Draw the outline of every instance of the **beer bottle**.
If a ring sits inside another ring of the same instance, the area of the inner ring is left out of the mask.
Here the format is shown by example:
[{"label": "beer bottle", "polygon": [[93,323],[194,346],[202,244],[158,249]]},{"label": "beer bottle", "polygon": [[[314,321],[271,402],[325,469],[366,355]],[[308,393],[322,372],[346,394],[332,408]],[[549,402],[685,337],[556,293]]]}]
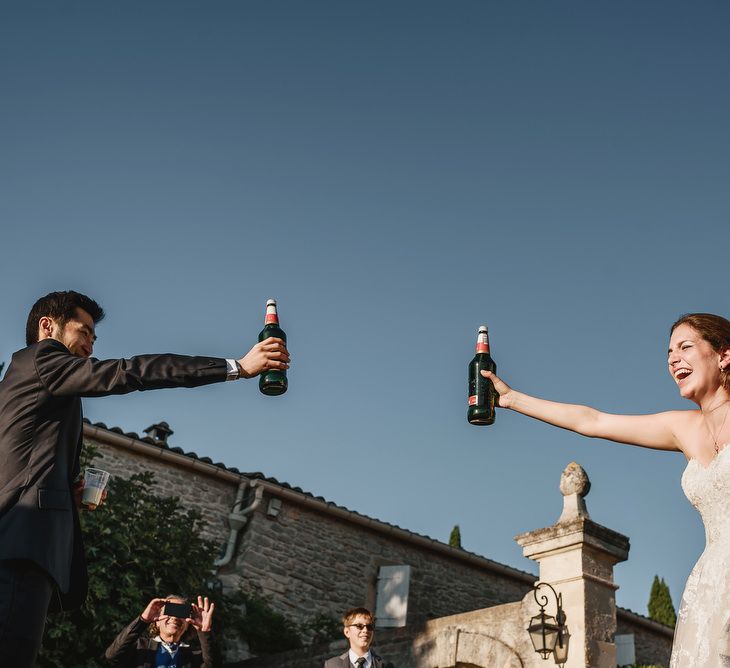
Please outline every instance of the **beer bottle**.
[{"label": "beer bottle", "polygon": [[[280,369],[271,369],[260,374],[259,379],[259,388],[262,393],[266,395],[275,396],[280,395],[286,392],[288,385],[286,370]],[[286,335],[279,325],[276,300],[268,299],[266,307],[265,324],[258,336],[258,340],[262,341],[270,337],[280,338],[286,343]]]},{"label": "beer bottle", "polygon": [[488,329],[483,324],[478,331],[475,355],[468,367],[469,371],[468,407],[467,417],[470,424],[477,425],[492,425],[495,420],[495,392],[492,382],[481,375],[480,370],[496,372],[496,365],[489,352]]}]

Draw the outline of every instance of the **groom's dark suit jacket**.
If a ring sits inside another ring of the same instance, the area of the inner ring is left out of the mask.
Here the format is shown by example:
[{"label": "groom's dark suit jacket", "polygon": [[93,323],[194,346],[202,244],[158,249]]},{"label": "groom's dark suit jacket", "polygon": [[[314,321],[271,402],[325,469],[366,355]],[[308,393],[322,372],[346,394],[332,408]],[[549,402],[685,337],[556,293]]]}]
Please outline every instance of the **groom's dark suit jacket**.
[{"label": "groom's dark suit jacket", "polygon": [[72,495],[72,484],[78,474],[82,429],[81,397],[94,397],[169,387],[192,387],[226,380],[226,363],[224,359],[173,355],[146,355],[120,360],[100,360],[75,356],[60,342],[48,338],[15,353],[0,386],[0,559],[24,559],[33,561],[48,573],[64,595],[60,597],[61,607],[68,609],[79,606],[85,598],[87,585],[85,561],[77,511]]}]

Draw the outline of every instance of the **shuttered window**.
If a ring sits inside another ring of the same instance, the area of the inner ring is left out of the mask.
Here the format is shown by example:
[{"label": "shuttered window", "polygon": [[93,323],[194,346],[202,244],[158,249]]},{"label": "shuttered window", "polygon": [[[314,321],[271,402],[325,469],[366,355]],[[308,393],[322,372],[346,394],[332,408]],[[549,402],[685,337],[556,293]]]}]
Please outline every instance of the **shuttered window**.
[{"label": "shuttered window", "polygon": [[635,663],[635,651],[634,634],[627,634],[623,635],[615,635],[616,652],[617,666],[633,666]]},{"label": "shuttered window", "polygon": [[407,565],[395,565],[393,566],[380,566],[378,576],[376,606],[376,626],[381,627],[404,627],[406,623],[411,566]]}]

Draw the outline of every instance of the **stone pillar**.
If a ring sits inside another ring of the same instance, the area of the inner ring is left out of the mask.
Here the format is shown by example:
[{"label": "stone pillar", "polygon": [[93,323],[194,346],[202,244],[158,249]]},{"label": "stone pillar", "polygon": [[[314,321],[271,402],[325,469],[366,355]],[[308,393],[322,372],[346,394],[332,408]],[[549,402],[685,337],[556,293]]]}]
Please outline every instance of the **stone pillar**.
[{"label": "stone pillar", "polygon": [[[522,548],[525,556],[539,563],[539,579],[552,585],[561,596],[570,635],[569,654],[565,668],[616,668],[616,656],[614,640],[616,625],[615,585],[613,579],[613,566],[628,558],[629,538],[590,520],[584,498],[590,489],[590,482],[586,473],[577,463],[571,462],[561,476],[560,489],[564,497],[563,511],[557,523],[552,526],[521,534],[515,539]],[[555,614],[554,602],[550,601],[548,614]]]}]

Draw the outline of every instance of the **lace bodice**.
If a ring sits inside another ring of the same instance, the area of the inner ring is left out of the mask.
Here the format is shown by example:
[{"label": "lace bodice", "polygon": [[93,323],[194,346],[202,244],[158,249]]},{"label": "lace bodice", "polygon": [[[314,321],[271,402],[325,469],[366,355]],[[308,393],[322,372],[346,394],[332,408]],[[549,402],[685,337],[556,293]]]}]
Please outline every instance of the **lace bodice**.
[{"label": "lace bodice", "polygon": [[700,514],[704,523],[707,545],[689,577],[678,613],[678,618],[670,668],[719,668],[730,667],[730,560],[730,451],[730,444],[723,447],[705,468],[695,459],[689,461],[682,476],[682,487],[687,497]]},{"label": "lace bodice", "polygon": [[682,476],[681,484],[684,492],[688,499],[701,515],[706,533],[706,538],[708,547],[724,537],[726,541],[730,541],[730,451],[730,447],[724,446],[705,468],[695,458],[689,461]]}]

